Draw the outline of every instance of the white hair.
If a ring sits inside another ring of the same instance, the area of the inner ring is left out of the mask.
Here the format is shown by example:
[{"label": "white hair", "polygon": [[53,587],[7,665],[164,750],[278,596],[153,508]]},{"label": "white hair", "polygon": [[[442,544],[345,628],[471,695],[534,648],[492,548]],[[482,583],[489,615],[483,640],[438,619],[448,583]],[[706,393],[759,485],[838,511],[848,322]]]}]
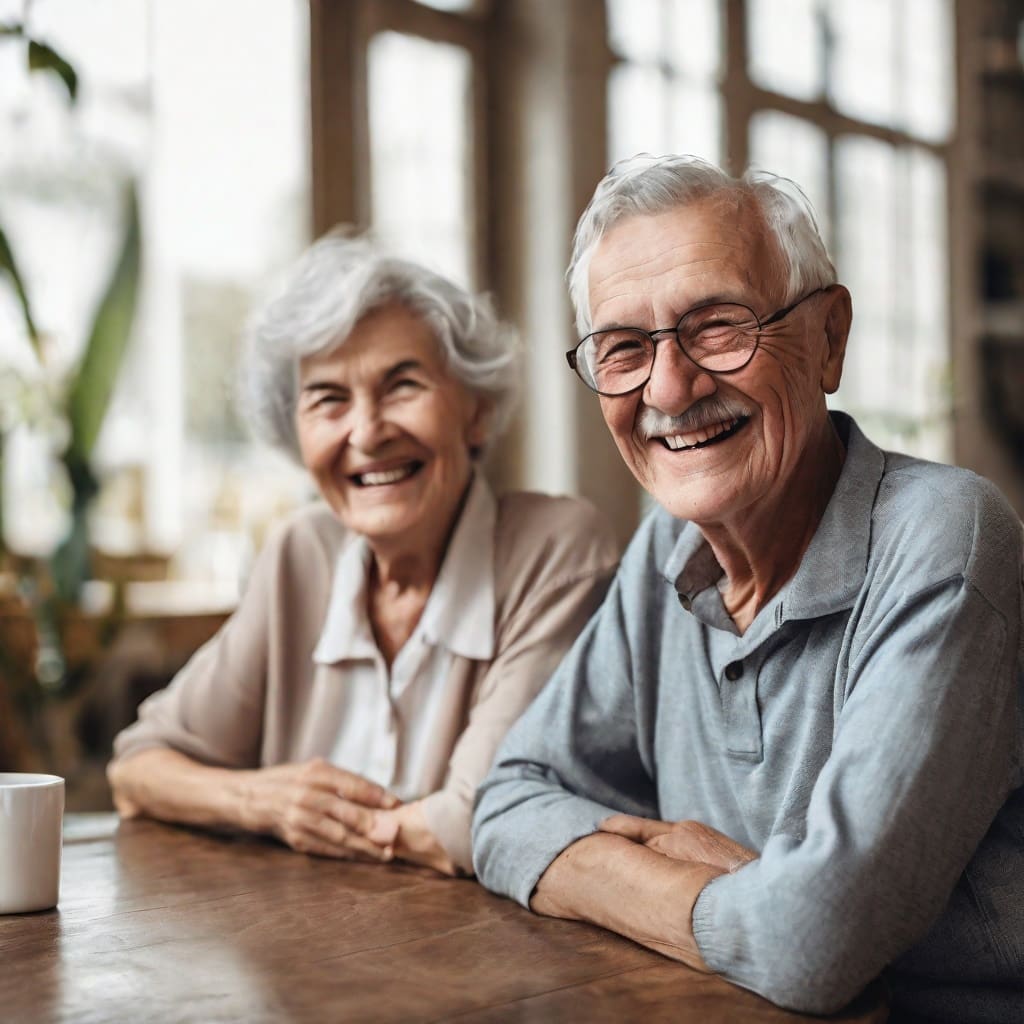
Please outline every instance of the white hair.
[{"label": "white hair", "polygon": [[836,282],[836,272],[823,244],[810,202],[797,184],[789,179],[761,170],[749,170],[740,178],[735,178],[710,162],[691,155],[654,156],[641,154],[615,164],[597,187],[578,224],[567,276],[578,328],[582,336],[591,330],[589,299],[589,266],[595,249],[607,230],[630,216],[655,214],[719,195],[747,196],[757,204],[786,262],[784,305],[803,295]]},{"label": "white hair", "polygon": [[295,424],[299,360],[311,354],[329,352],[344,344],[356,325],[370,312],[390,304],[400,304],[421,318],[433,333],[449,371],[471,392],[489,404],[487,449],[508,422],[519,390],[519,346],[513,332],[498,322],[487,297],[475,296],[439,274],[419,264],[389,255],[370,238],[353,236],[345,228],[336,228],[318,240],[302,255],[286,279],[282,291],[256,310],[247,325],[239,385],[242,409],[254,435],[299,460],[299,447]]}]

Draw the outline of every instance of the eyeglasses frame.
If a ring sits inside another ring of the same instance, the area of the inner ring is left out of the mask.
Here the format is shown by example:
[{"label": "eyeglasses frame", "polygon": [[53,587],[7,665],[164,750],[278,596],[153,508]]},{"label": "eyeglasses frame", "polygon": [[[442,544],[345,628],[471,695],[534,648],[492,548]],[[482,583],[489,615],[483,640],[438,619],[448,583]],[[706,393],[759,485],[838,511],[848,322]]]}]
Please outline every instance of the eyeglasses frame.
[{"label": "eyeglasses frame", "polygon": [[[741,371],[747,367],[759,348],[762,330],[766,327],[781,321],[808,299],[826,290],[823,286],[813,290],[791,304],[775,312],[762,321],[751,308],[743,303],[712,302],[695,306],[681,314],[675,327],[663,328],[647,331],[640,328],[619,328],[636,332],[650,339],[652,347],[652,357],[648,376],[640,383],[624,391],[612,393],[601,391],[591,386],[580,372],[578,354],[580,347],[590,338],[605,331],[595,331],[585,336],[565,354],[569,366],[589,390],[604,397],[620,397],[645,387],[653,374],[657,343],[656,335],[675,334],[678,347],[687,359],[704,372],[719,376],[725,376]],[[703,366],[693,358],[679,340],[678,329],[683,320],[692,314],[704,309],[720,305],[736,305],[748,310],[757,324],[757,336],[753,347],[743,363],[728,370],[714,370]],[[617,328],[606,328],[611,331]]]}]

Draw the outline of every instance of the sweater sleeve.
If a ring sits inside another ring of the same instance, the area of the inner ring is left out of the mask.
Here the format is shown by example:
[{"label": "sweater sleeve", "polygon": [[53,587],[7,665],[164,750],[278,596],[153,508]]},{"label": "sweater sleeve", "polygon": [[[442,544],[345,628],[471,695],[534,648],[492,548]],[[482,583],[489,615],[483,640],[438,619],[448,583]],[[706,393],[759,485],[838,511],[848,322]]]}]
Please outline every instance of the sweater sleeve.
[{"label": "sweater sleeve", "polygon": [[501,740],[548,680],[603,599],[617,561],[617,549],[608,526],[603,517],[576,514],[570,523],[574,530],[543,570],[543,578],[525,589],[498,636],[499,650],[475,689],[467,725],[453,748],[443,788],[423,798],[422,807],[428,823],[452,861],[465,872],[472,872],[470,828],[475,792],[491,765]]},{"label": "sweater sleeve", "polygon": [[206,765],[247,769],[258,765],[263,724],[268,648],[275,629],[271,604],[281,576],[285,545],[284,532],[278,531],[267,543],[256,560],[250,580],[238,608],[213,638],[200,648],[166,688],[141,703],[137,721],[114,738],[114,761],[120,761],[151,747],[173,749]]},{"label": "sweater sleeve", "polygon": [[788,1008],[823,1014],[840,1008],[895,958],[919,940],[941,913],[956,883],[1005,800],[1017,771],[1020,595],[998,608],[969,581],[959,574],[891,601],[883,614],[860,625],[865,641],[851,666],[847,700],[838,721],[832,751],[813,788],[803,836],[773,835],[756,861],[707,885],[692,913],[694,934],[710,968]]}]

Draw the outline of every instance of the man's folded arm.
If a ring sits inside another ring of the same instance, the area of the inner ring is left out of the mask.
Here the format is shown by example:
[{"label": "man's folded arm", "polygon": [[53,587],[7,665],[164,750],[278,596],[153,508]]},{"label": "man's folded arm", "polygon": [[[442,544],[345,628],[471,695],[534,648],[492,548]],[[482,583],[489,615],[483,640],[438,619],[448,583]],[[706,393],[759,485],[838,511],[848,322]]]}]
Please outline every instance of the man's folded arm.
[{"label": "man's folded arm", "polygon": [[832,751],[813,789],[803,836],[773,835],[756,860],[734,874],[714,879],[698,897],[693,912],[694,935],[709,968],[781,1005],[806,1012],[829,1013],[842,1007],[899,955],[921,940],[944,909],[954,887],[1014,784],[1017,723],[1016,649],[1019,642],[1019,609],[1011,622],[959,576],[904,600],[880,623],[851,676],[852,689],[841,715]]}]

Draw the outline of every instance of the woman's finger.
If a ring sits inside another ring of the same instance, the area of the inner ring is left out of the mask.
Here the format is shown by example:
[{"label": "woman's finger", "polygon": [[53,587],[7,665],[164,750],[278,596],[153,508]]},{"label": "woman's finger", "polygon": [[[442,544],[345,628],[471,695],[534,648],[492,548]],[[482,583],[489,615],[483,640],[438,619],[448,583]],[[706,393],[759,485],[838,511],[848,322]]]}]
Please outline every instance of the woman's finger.
[{"label": "woman's finger", "polygon": [[382,787],[357,774],[337,768],[339,775],[335,788],[338,794],[345,799],[371,808],[391,809],[398,806],[400,802],[395,796]]},{"label": "woman's finger", "polygon": [[359,853],[377,862],[387,862],[393,859],[393,849],[388,846],[381,846],[353,832],[333,818],[325,816],[307,826],[306,831],[335,848],[352,853]]}]

